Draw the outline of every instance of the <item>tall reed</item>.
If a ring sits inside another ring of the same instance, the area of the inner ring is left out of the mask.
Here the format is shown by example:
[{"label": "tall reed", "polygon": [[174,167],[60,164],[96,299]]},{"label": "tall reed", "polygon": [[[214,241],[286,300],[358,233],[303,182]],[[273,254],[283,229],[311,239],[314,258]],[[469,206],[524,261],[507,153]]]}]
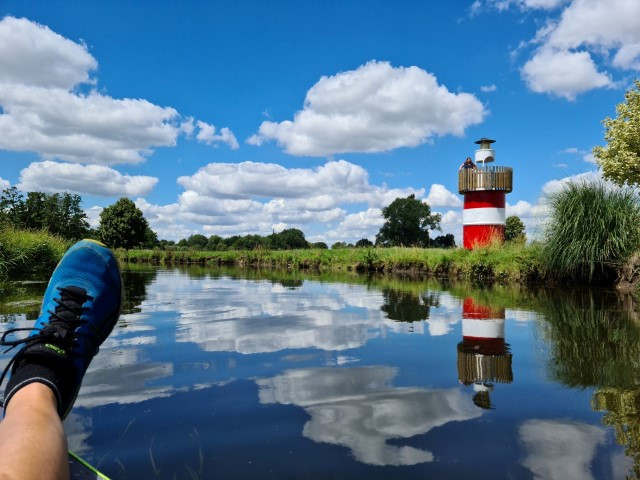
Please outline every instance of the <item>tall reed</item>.
[{"label": "tall reed", "polygon": [[61,238],[43,231],[24,231],[5,226],[0,229],[0,281],[18,278],[31,277],[46,278],[53,270],[69,246],[69,242]]},{"label": "tall reed", "polygon": [[637,191],[626,188],[621,188],[602,182],[570,182],[563,189],[548,198],[551,209],[550,220],[546,227],[543,260],[556,275],[583,281],[603,280],[612,277],[617,269],[636,251],[640,248],[640,204]]}]

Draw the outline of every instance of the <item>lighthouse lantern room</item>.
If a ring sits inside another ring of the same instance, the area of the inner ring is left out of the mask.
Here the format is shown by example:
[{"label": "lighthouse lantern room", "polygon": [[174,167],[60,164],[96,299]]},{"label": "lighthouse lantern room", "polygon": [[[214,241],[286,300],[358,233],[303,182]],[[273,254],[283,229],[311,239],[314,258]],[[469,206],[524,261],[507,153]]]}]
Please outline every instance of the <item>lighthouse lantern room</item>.
[{"label": "lighthouse lantern room", "polygon": [[495,162],[495,150],[490,146],[496,141],[486,138],[482,138],[474,143],[480,145],[475,154],[475,164],[467,162],[460,167],[458,178],[459,193],[464,195],[463,226],[463,242],[464,248],[469,249],[489,244],[495,241],[504,242],[505,218],[505,196],[512,191],[513,171],[511,167],[487,165]]}]

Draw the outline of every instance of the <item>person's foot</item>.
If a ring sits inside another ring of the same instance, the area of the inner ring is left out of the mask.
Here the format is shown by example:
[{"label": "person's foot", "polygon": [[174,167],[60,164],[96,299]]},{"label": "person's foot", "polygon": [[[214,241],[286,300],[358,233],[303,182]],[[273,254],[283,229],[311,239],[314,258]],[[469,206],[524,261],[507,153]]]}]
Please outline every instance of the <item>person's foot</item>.
[{"label": "person's foot", "polygon": [[23,345],[7,366],[0,379],[0,385],[10,368],[11,375],[5,391],[4,408],[19,389],[31,383],[38,382],[49,386],[55,393],[60,417],[64,419],[70,411],[77,396],[84,375],[92,359],[117,322],[122,302],[122,281],[118,263],[113,253],[101,243],[91,240],[82,240],[71,247],[61,260],[52,276],[44,296],[42,308],[35,326],[27,338],[16,340],[6,340],[7,335],[16,331],[29,329],[9,329],[1,338],[0,345],[9,346]]}]

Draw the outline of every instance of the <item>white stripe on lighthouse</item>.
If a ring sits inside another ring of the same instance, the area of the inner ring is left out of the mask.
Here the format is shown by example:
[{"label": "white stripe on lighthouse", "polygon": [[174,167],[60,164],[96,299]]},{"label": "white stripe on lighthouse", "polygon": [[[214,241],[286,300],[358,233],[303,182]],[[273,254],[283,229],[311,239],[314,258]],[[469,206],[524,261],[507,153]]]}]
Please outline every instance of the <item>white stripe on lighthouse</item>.
[{"label": "white stripe on lighthouse", "polygon": [[505,334],[504,323],[506,322],[502,319],[463,319],[462,328],[463,337],[488,338],[504,338]]},{"label": "white stripe on lighthouse", "polygon": [[463,225],[505,225],[506,215],[505,208],[488,208],[474,208],[468,209],[466,207],[463,211]]}]

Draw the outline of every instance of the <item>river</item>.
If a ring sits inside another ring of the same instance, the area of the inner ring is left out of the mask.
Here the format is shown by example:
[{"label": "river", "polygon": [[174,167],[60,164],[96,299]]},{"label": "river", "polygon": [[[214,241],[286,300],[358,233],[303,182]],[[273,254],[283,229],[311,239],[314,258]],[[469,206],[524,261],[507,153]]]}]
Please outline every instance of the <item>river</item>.
[{"label": "river", "polygon": [[[466,478],[534,478],[583,479],[636,478],[640,473],[640,324],[630,300],[607,290],[486,286],[394,277],[202,268],[163,269],[140,267],[124,271],[126,292],[123,315],[88,371],[76,404],[65,423],[70,447],[113,478],[319,479]],[[0,309],[0,329],[32,326],[45,286],[44,282],[5,284]]]}]

